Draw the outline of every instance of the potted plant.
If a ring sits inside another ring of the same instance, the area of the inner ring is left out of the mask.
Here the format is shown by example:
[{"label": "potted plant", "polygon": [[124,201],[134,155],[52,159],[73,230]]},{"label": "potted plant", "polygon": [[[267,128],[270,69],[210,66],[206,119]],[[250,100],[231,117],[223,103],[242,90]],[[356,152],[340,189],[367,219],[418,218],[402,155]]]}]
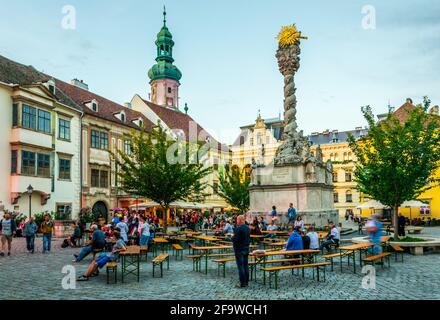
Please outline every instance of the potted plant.
[{"label": "potted plant", "polygon": [[92,222],[94,217],[93,216],[92,209],[89,207],[85,207],[81,209],[79,215],[79,219],[80,225],[84,227],[85,230],[88,230],[90,227],[91,222]]}]

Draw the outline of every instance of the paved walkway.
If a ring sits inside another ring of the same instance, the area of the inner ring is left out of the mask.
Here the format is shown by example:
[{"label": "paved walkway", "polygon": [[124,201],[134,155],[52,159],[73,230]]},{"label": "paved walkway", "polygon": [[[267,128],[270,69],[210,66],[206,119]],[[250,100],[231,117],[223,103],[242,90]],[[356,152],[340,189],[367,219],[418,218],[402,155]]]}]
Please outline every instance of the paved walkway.
[{"label": "paved walkway", "polygon": [[[440,299],[440,254],[431,254],[420,256],[405,255],[405,264],[393,262],[390,269],[378,270],[375,289],[362,289],[363,275],[359,272],[355,275],[348,268],[342,273],[336,268],[334,272],[327,271],[327,281],[317,283],[306,270],[306,279],[296,276],[292,276],[289,271],[281,272],[278,291],[253,281],[247,289],[234,289],[237,278],[237,272],[233,263],[228,264],[226,278],[218,277],[215,263],[210,263],[208,275],[192,271],[192,262],[185,259],[181,262],[171,258],[169,271],[165,269],[163,278],[152,278],[152,269],[151,262],[142,262],[140,284],[133,276],[124,283],[106,285],[105,269],[99,277],[91,279],[87,282],[76,282],[76,289],[66,290],[62,288],[63,267],[67,265],[75,265],[77,277],[84,272],[91,258],[86,258],[81,264],[73,264],[71,261],[77,249],[60,249],[61,240],[54,240],[52,253],[41,254],[42,243],[40,238],[36,241],[37,251],[34,255],[28,254],[25,249],[24,239],[14,239],[13,243],[14,249],[11,257],[0,257],[0,299],[182,299],[186,300],[227,299],[352,299],[392,300],[399,299]],[[427,228],[425,234],[440,235],[440,228]]]}]

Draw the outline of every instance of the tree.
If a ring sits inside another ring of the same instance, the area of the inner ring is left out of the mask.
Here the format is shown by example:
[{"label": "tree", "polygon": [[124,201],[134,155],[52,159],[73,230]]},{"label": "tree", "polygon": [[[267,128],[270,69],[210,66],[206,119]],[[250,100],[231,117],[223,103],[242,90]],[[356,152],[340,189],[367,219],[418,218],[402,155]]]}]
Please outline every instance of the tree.
[{"label": "tree", "polygon": [[427,112],[431,101],[426,96],[422,105],[418,105],[407,112],[406,121],[401,121],[390,111],[386,119],[376,124],[370,105],[362,108],[362,112],[368,123],[368,134],[357,142],[353,136],[349,136],[349,144],[358,160],[356,166],[354,174],[358,186],[358,190],[370,196],[393,209],[394,238],[398,238],[397,218],[399,206],[405,201],[414,199],[422,193],[436,185],[439,181],[434,179],[433,175],[440,165],[440,137],[439,116]]},{"label": "tree", "polygon": [[242,212],[248,209],[250,204],[248,187],[250,183],[250,177],[246,174],[245,169],[241,170],[237,167],[232,167],[232,169],[227,168],[219,174],[219,190],[218,195],[224,199],[227,203],[233,207],[238,208]]},{"label": "tree", "polygon": [[131,150],[119,150],[113,157],[116,163],[121,188],[124,192],[151,199],[159,204],[162,209],[164,225],[166,227],[167,221],[166,216],[171,203],[177,201],[201,201],[206,195],[205,190],[208,185],[204,181],[206,177],[211,171],[211,167],[206,167],[199,161],[201,157],[193,147],[184,141],[171,139],[160,125],[149,134],[144,131],[131,133],[127,138]]}]

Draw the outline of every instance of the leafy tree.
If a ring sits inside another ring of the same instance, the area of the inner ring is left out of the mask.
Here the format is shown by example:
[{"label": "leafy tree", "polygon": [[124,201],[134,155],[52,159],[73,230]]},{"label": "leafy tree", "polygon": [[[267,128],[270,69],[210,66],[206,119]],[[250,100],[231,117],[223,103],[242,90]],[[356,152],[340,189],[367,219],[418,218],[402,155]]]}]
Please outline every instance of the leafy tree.
[{"label": "leafy tree", "polygon": [[359,190],[393,209],[394,237],[397,238],[397,221],[398,207],[405,201],[417,198],[420,194],[436,185],[438,181],[433,178],[433,174],[440,167],[440,136],[439,117],[427,112],[431,101],[426,96],[422,105],[418,105],[407,112],[406,121],[401,121],[390,111],[387,118],[381,122],[376,123],[370,106],[362,107],[362,112],[368,123],[368,135],[356,142],[353,136],[349,136],[349,145],[358,159],[354,174]]},{"label": "leafy tree", "polygon": [[249,208],[250,203],[248,187],[250,183],[250,177],[246,174],[245,169],[241,170],[237,167],[233,166],[231,169],[227,168],[222,172],[219,173],[219,190],[218,195],[224,199],[227,203],[233,207],[238,208],[242,213]]},{"label": "leafy tree", "polygon": [[200,160],[200,156],[197,152],[198,147],[182,141],[170,139],[165,131],[160,125],[149,134],[144,131],[131,133],[127,138],[130,144],[130,150],[120,150],[114,157],[118,170],[117,174],[120,180],[121,189],[127,193],[151,199],[159,204],[162,209],[164,225],[166,227],[167,221],[166,216],[171,203],[177,201],[201,201],[207,195],[204,191],[206,187],[205,177],[211,172],[211,167],[204,167]]}]

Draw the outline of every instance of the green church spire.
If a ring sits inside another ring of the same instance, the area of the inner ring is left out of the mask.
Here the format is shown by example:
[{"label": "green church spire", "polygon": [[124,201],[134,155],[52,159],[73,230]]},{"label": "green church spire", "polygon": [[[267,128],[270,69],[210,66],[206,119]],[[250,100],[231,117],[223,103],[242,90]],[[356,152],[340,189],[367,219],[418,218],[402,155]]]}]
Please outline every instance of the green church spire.
[{"label": "green church spire", "polygon": [[167,78],[172,79],[178,81],[181,79],[182,75],[180,71],[177,67],[173,65],[174,60],[173,57],[173,50],[174,44],[173,38],[171,33],[166,25],[166,16],[167,14],[164,6],[164,10],[163,14],[164,18],[163,22],[163,26],[157,35],[156,43],[157,51],[156,64],[149,70],[148,75],[152,82],[157,79]]}]

